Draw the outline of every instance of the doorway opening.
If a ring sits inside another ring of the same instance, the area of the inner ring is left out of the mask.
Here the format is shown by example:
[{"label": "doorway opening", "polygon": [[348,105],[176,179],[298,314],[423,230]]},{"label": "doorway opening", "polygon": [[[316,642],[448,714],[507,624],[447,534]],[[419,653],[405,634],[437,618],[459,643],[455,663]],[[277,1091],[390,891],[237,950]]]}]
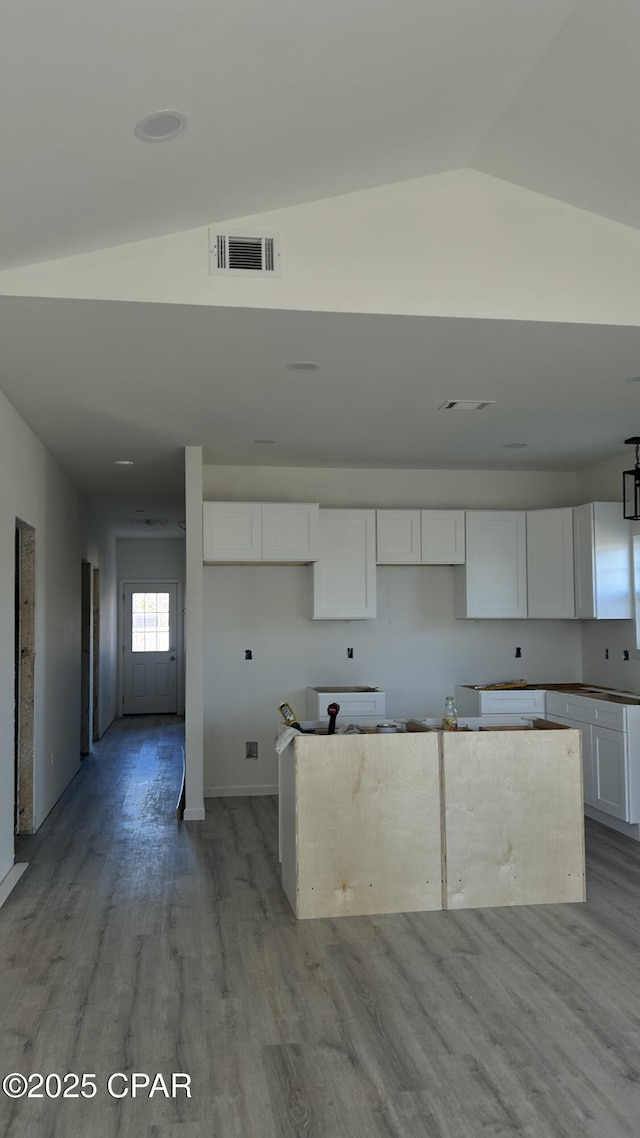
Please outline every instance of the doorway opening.
[{"label": "doorway opening", "polygon": [[91,723],[92,713],[91,686],[91,651],[92,639],[91,635],[92,613],[92,565],[84,560],[81,567],[81,710],[80,733],[80,754],[82,758],[90,753],[90,745],[92,737]]},{"label": "doorway opening", "polygon": [[93,568],[93,612],[92,635],[92,666],[93,688],[92,694],[93,714],[92,719],[93,725],[92,738],[95,743],[100,739],[100,572],[99,568]]},{"label": "doorway opening", "polygon": [[15,539],[15,610],[14,633],[15,702],[14,717],[14,817],[16,834],[33,833],[35,826],[34,795],[34,708],[35,636],[35,529],[16,518]]}]

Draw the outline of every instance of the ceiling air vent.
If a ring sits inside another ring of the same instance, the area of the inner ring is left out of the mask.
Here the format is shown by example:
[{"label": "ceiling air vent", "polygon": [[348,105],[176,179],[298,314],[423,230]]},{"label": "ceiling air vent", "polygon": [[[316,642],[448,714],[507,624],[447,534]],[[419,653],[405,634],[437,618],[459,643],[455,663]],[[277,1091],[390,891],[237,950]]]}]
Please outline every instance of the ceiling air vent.
[{"label": "ceiling air vent", "polygon": [[477,411],[482,410],[496,402],[492,400],[487,401],[467,400],[448,400],[438,407],[438,410],[457,411]]},{"label": "ceiling air vent", "polygon": [[210,228],[209,240],[210,273],[240,276],[266,275],[272,277],[280,277],[280,258],[278,238],[274,235],[237,235],[217,232]]}]

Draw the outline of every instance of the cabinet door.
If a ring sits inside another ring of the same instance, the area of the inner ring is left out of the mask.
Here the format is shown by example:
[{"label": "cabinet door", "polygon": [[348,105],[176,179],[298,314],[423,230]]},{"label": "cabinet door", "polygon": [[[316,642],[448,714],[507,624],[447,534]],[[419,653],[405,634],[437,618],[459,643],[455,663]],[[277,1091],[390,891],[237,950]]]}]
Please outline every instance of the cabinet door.
[{"label": "cabinet door", "polygon": [[629,523],[623,519],[621,503],[596,502],[574,507],[574,541],[576,616],[583,619],[628,619],[632,617],[631,561],[631,540]]},{"label": "cabinet door", "polygon": [[313,566],[313,619],[374,619],[376,615],[375,514],[374,510],[321,510],[319,514],[320,534],[320,550],[318,559]]},{"label": "cabinet door", "polygon": [[598,726],[591,726],[591,732],[593,753],[594,789],[594,806],[602,811],[624,820],[628,819],[627,753],[625,733]]},{"label": "cabinet door", "polygon": [[376,514],[377,518],[377,563],[382,564],[416,564],[420,562],[420,510],[377,510]]},{"label": "cabinet door", "polygon": [[282,503],[262,503],[262,557],[263,561],[296,562],[307,563],[316,560],[318,555],[319,509],[318,504]]},{"label": "cabinet door", "polygon": [[466,564],[455,570],[455,615],[472,618],[525,618],[527,614],[526,587],[526,526],[525,513],[520,511],[466,511]]},{"label": "cabinet door", "polygon": [[465,560],[465,511],[421,510],[421,560],[423,564],[462,564]]},{"label": "cabinet door", "polygon": [[261,507],[259,503],[228,502],[203,502],[203,561],[208,562],[239,562],[260,561],[262,554],[261,527]]},{"label": "cabinet door", "polygon": [[574,590],[573,524],[572,508],[527,511],[527,587],[528,617],[533,618],[565,619],[575,617]]}]

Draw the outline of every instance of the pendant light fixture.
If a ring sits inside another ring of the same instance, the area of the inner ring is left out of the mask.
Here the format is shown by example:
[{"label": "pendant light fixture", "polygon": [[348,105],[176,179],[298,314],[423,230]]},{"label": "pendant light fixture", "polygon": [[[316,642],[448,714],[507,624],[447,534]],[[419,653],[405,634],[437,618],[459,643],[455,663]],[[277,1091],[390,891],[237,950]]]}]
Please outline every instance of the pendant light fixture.
[{"label": "pendant light fixture", "polygon": [[623,506],[625,519],[636,521],[640,520],[640,436],[634,436],[625,440],[625,445],[635,445],[635,465],[634,469],[623,471]]}]

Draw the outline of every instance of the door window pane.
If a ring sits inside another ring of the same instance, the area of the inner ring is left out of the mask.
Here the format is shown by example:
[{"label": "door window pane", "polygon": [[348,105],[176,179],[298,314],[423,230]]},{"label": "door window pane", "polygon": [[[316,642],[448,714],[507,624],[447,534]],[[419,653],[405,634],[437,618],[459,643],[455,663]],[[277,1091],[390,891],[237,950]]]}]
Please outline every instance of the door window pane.
[{"label": "door window pane", "polygon": [[131,648],[132,652],[165,652],[169,650],[169,593],[140,593],[132,593],[132,641]]}]

